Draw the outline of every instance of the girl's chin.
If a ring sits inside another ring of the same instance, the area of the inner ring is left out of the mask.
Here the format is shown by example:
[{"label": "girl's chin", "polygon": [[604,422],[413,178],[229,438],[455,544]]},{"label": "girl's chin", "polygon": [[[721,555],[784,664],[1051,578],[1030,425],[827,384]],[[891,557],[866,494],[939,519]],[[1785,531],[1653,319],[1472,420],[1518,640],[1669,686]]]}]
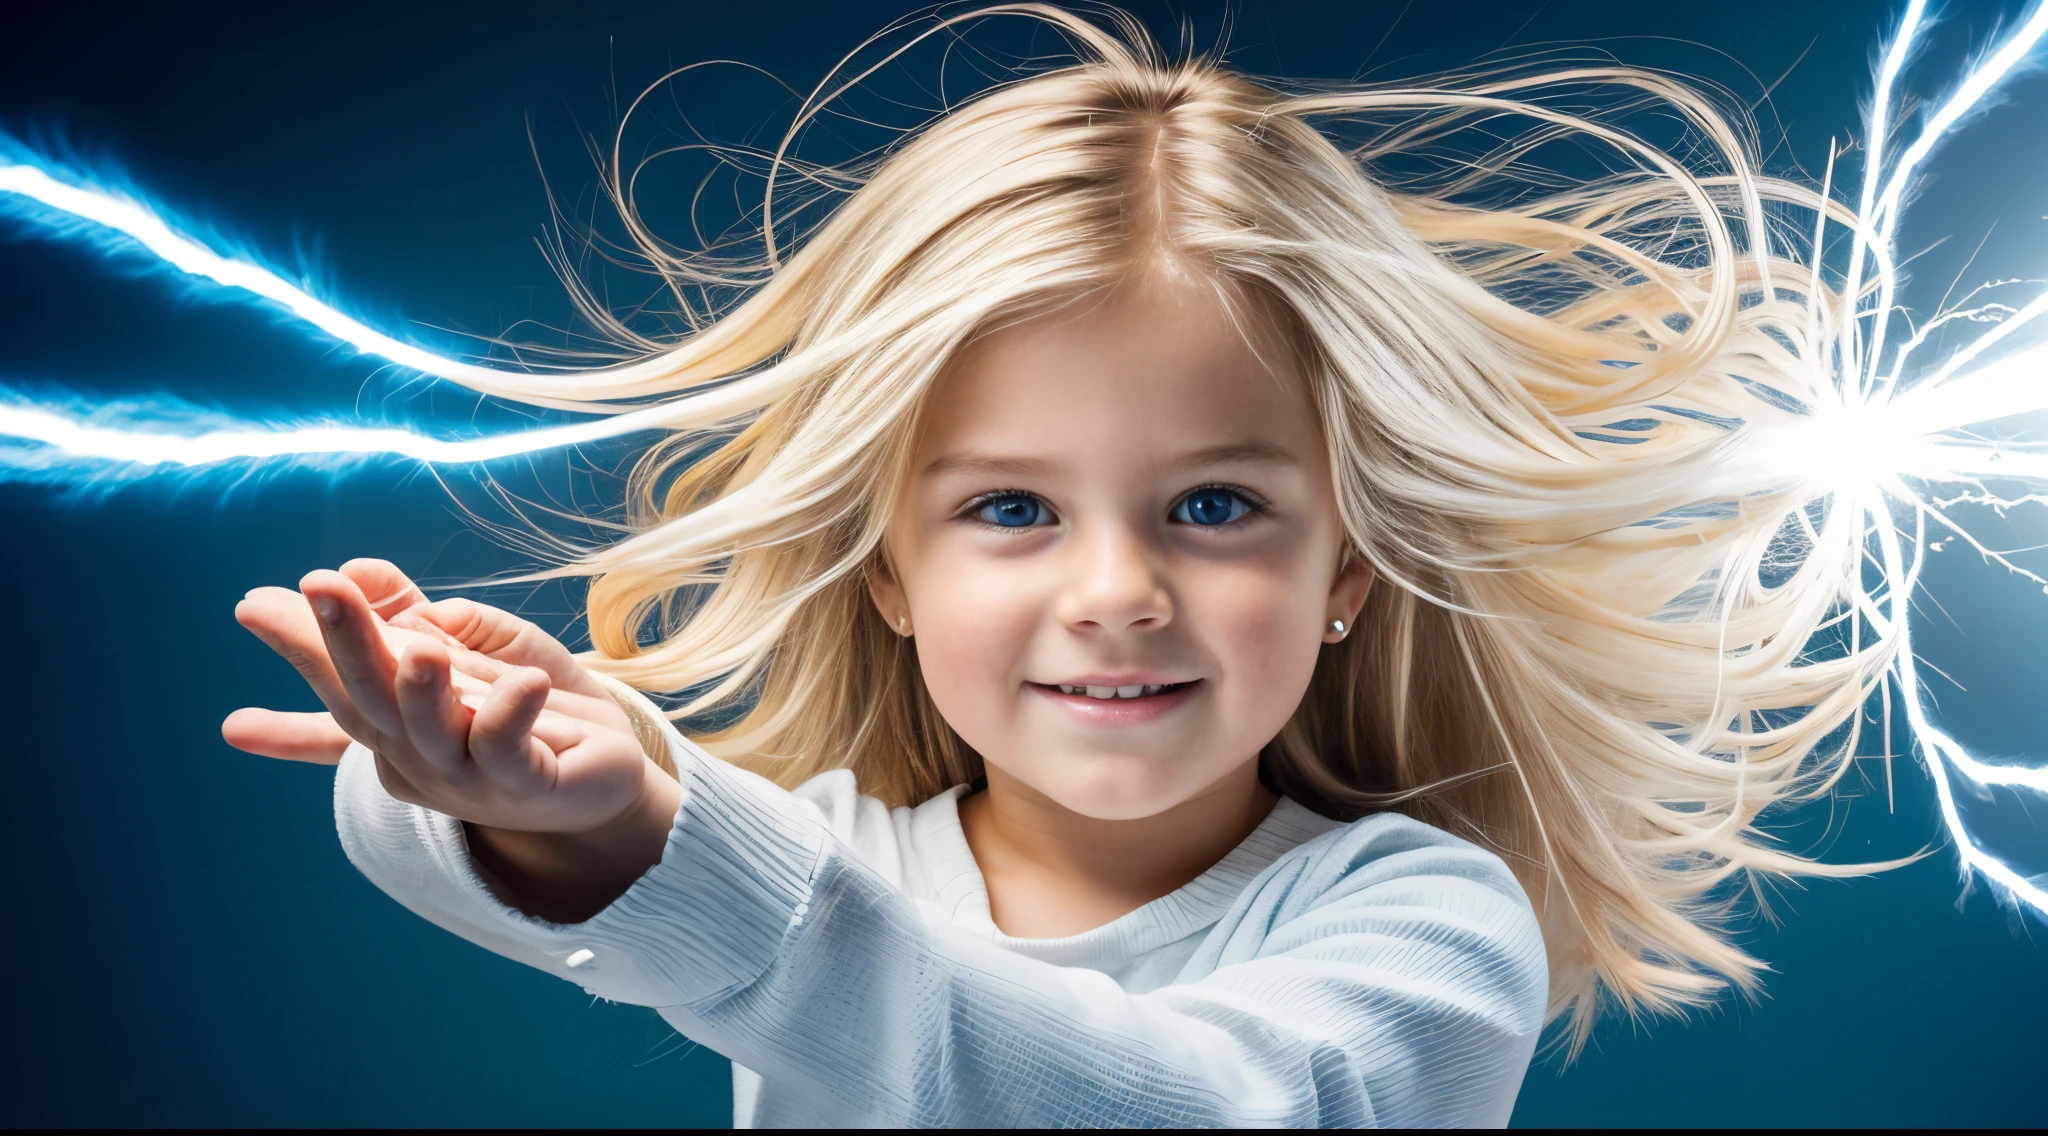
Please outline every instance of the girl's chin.
[{"label": "girl's chin", "polygon": [[1221,768],[1206,776],[1189,776],[1201,766],[1193,746],[1182,746],[1156,753],[1106,752],[1090,749],[1076,750],[1049,743],[1028,771],[1018,770],[1012,773],[1065,810],[1098,821],[1135,821],[1165,813],[1212,788],[1230,770]]}]

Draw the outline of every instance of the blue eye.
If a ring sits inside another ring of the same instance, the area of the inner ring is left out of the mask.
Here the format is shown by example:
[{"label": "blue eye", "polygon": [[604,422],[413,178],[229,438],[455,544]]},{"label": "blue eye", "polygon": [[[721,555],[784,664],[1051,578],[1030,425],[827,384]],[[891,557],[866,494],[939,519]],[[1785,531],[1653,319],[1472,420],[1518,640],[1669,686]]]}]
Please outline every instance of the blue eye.
[{"label": "blue eye", "polygon": [[1210,527],[1220,526],[1238,520],[1252,510],[1252,504],[1241,493],[1222,487],[1205,487],[1191,492],[1177,503],[1171,513],[1171,519],[1177,522]]},{"label": "blue eye", "polygon": [[976,518],[984,523],[1003,528],[1020,528],[1031,527],[1050,521],[1049,511],[1037,497],[1023,493],[1002,493],[985,499],[975,513]]}]

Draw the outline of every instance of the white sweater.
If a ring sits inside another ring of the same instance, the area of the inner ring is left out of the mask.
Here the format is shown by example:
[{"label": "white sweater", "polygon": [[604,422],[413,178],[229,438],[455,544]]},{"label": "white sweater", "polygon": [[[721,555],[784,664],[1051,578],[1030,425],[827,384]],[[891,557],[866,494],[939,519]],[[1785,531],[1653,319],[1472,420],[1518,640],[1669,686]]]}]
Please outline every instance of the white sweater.
[{"label": "white sweater", "polygon": [[663,858],[606,910],[581,925],[552,924],[511,910],[491,893],[470,862],[460,821],[389,797],[360,745],[345,756],[336,781],[336,819],[346,854],[373,882],[417,914],[488,949],[579,983],[595,996],[653,1007],[682,1034],[733,1059],[737,1126],[1497,1126],[1506,1123],[1544,1017],[1547,975],[1537,924],[1515,879],[1496,856],[1415,820],[1388,813],[1341,825],[1284,799],[1242,844],[1191,884],[1097,929],[1062,939],[1010,938],[993,925],[985,884],[960,829],[956,788],[914,808],[891,809],[858,794],[850,772],[825,773],[791,793],[700,753],[645,700],[620,691],[647,739],[671,746],[684,794]]}]

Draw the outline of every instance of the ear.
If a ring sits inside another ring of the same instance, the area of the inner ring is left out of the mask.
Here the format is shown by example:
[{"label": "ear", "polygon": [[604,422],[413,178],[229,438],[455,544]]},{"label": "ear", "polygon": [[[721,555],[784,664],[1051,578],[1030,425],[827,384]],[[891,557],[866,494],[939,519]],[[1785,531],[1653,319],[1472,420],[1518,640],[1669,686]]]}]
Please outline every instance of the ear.
[{"label": "ear", "polygon": [[1332,620],[1341,620],[1346,628],[1344,633],[1326,637],[1332,641],[1341,640],[1355,626],[1357,617],[1376,580],[1376,572],[1369,561],[1354,551],[1347,549],[1344,562],[1333,582],[1326,610],[1325,627]]},{"label": "ear", "polygon": [[885,548],[877,553],[867,576],[868,587],[871,598],[883,620],[900,635],[909,635],[909,607],[906,596]]}]

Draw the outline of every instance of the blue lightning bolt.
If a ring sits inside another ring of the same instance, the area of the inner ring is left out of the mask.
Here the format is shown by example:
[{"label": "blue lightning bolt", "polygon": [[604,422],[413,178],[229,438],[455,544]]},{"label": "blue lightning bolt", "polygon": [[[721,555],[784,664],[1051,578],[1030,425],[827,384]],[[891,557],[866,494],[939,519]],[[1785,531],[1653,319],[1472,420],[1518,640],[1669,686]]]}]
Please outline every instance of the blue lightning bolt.
[{"label": "blue lightning bolt", "polygon": [[[101,424],[89,417],[23,400],[0,404],[0,436],[28,440],[49,448],[52,459],[156,466],[196,467],[228,462],[322,455],[394,456],[439,465],[470,464],[584,444],[670,425],[675,415],[655,406],[597,421],[456,440],[441,439],[403,428],[380,428],[321,423],[253,427],[242,426],[178,433],[178,421],[158,422],[153,429]],[[186,412],[187,422],[202,422],[202,415]]]},{"label": "blue lightning bolt", "polygon": [[[1985,762],[1933,722],[1913,646],[1909,603],[1918,587],[1932,527],[2048,589],[2048,582],[1977,542],[1948,516],[1926,487],[1963,485],[1967,501],[2004,508],[2048,504],[2048,452],[1983,441],[1986,426],[2048,409],[2048,345],[2011,350],[2012,338],[2048,314],[2048,291],[2016,310],[1990,305],[1943,314],[1886,354],[1898,282],[1892,248],[1908,190],[1929,157],[2048,36],[2048,0],[2043,1],[1966,75],[1887,170],[1885,156],[1898,81],[1926,27],[1926,0],[1909,0],[1879,68],[1867,132],[1867,163],[1842,291],[1871,299],[1839,329],[1833,399],[1796,425],[1757,437],[1729,463],[1732,487],[1803,481],[1863,519],[1887,586],[1859,597],[1858,612],[1880,634],[1898,636],[1894,676],[1914,749],[1929,768],[1944,826],[1956,846],[1965,879],[1975,874],[2037,913],[2048,915],[2048,876],[2027,877],[1976,842],[1957,809],[1956,793],[1969,786],[2002,786],[2048,795],[2048,767]],[[484,462],[677,426],[676,413],[656,404],[568,425],[460,439],[332,422],[251,424],[191,413],[111,414],[0,391],[0,437],[23,444],[0,447],[0,479],[11,470],[73,470],[81,480],[109,467],[195,470],[235,463],[346,457],[394,457],[440,465]],[[180,233],[155,210],[41,161],[0,161],[0,192],[44,207],[28,221],[59,217],[126,238],[168,268],[274,306],[333,340],[401,367],[488,393],[530,392],[526,374],[440,355],[378,331],[250,261],[227,256]],[[1988,329],[1905,384],[1900,380],[1937,327],[1996,319]],[[587,373],[617,391],[660,364],[648,361]],[[1986,480],[2042,490],[2005,498],[1983,488]]]},{"label": "blue lightning bolt", "polygon": [[0,165],[0,191],[33,200],[61,213],[122,234],[175,270],[275,303],[305,323],[364,352],[423,373],[462,382],[489,383],[506,377],[495,369],[443,357],[378,332],[255,264],[226,257],[180,234],[146,206],[97,190],[65,183],[33,164]]},{"label": "blue lightning bolt", "polygon": [[[440,465],[470,464],[584,444],[678,425],[675,414],[658,405],[638,407],[577,404],[577,411],[608,415],[596,421],[482,437],[443,439],[402,428],[376,428],[333,422],[223,423],[221,414],[196,412],[168,398],[125,419],[0,388],[0,437],[35,443],[41,448],[0,450],[0,479],[35,469],[45,481],[53,469],[78,468],[82,476],[115,467],[180,469],[314,457],[400,458]],[[90,184],[88,179],[60,177],[61,167],[0,159],[0,195],[43,206],[20,219],[45,226],[58,236],[82,236],[78,221],[122,239],[161,266],[230,295],[273,306],[335,341],[418,374],[449,380],[480,392],[516,397],[542,393],[527,372],[485,365],[432,352],[378,331],[254,262],[227,256],[179,232],[150,206]],[[659,359],[579,372],[614,391],[661,369]]]}]

